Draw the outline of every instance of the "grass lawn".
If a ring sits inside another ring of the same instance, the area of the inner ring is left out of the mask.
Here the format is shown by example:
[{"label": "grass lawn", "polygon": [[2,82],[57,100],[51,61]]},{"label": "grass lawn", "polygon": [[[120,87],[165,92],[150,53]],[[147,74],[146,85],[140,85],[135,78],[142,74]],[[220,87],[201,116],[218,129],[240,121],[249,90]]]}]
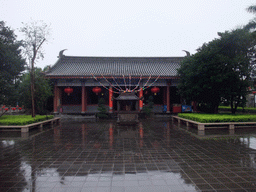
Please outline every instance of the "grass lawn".
[{"label": "grass lawn", "polygon": [[[245,110],[252,111],[256,111],[256,108],[250,107],[244,107],[244,111]],[[231,110],[231,107],[229,106],[220,106],[217,108],[222,109],[227,109]],[[243,110],[243,108],[241,107],[237,107],[237,111],[238,109],[239,111]]]},{"label": "grass lawn", "polygon": [[55,116],[51,115],[36,115],[35,118],[32,118],[31,115],[5,115],[1,117],[0,118],[0,125],[24,125],[31,124],[37,122],[43,121],[49,119],[51,119]]},{"label": "grass lawn", "polygon": [[199,122],[204,123],[222,122],[256,122],[256,115],[248,114],[234,114],[236,115],[230,114],[208,114],[190,113],[179,113],[178,116],[182,118],[188,119]]}]

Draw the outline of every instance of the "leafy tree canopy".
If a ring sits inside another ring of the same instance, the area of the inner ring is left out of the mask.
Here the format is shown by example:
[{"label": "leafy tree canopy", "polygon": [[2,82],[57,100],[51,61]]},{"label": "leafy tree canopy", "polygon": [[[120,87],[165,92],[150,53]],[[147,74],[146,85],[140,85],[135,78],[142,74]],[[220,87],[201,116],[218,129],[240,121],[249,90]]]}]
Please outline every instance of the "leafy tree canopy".
[{"label": "leafy tree canopy", "polygon": [[185,58],[178,72],[181,79],[178,87],[182,96],[189,101],[195,101],[203,105],[207,106],[207,112],[216,113],[219,105],[223,99],[230,103],[233,113],[235,113],[237,106],[242,102],[244,102],[247,91],[251,81],[252,64],[251,62],[255,52],[255,39],[254,34],[247,29],[243,28],[244,29],[238,29],[231,31],[227,31],[223,33],[218,33],[219,38],[205,44],[197,50],[197,53],[189,57]]},{"label": "leafy tree canopy", "polygon": [[15,83],[18,77],[23,70],[26,63],[24,59],[22,58],[21,51],[22,43],[16,39],[16,34],[15,36],[14,31],[9,28],[10,27],[5,26],[5,22],[1,21],[0,22],[0,103],[5,104],[14,104],[15,90]]},{"label": "leafy tree canopy", "polygon": [[43,47],[42,48],[43,43],[47,41],[48,40],[49,32],[49,27],[42,21],[33,21],[29,23],[22,23],[25,25],[21,28],[21,32],[23,32],[25,36],[25,39],[23,40],[24,48],[23,50],[29,62],[30,66],[31,74],[30,73],[31,85],[31,111],[32,117],[35,117],[35,74],[34,67],[37,60],[41,58],[42,59],[44,58]]},{"label": "leafy tree canopy", "polygon": [[[40,68],[35,68],[35,108],[36,112],[40,114],[44,114],[47,113],[48,106],[47,105],[48,100],[53,94],[52,89],[53,87],[49,79],[44,78],[44,74]],[[31,91],[30,87],[31,79],[31,73],[24,73],[21,79],[21,82],[19,86],[20,98],[21,104],[25,106],[27,109],[31,109]]]}]

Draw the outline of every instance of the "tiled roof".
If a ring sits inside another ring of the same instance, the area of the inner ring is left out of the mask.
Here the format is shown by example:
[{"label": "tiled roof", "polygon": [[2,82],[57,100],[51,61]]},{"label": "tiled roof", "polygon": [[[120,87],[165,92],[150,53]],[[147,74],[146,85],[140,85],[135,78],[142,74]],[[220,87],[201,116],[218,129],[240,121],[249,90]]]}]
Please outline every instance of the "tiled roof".
[{"label": "tiled roof", "polygon": [[130,93],[128,92],[124,92],[126,93],[122,93],[116,98],[114,99],[117,100],[139,100],[139,99],[135,94],[134,92]]},{"label": "tiled roof", "polygon": [[106,76],[121,76],[125,75],[138,76],[152,76],[173,77],[177,76],[177,68],[179,68],[180,63],[184,57],[82,57],[64,56],[64,55],[59,58],[55,65],[46,72],[46,77],[91,77],[92,75],[99,76],[103,75]]}]

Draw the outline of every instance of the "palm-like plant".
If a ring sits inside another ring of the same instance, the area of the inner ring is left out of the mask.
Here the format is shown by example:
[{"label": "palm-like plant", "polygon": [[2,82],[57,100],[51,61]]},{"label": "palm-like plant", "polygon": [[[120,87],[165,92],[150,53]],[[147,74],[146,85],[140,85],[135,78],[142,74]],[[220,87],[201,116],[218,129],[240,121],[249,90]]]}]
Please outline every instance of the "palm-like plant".
[{"label": "palm-like plant", "polygon": [[[256,28],[256,18],[255,18],[251,20],[248,24],[243,27],[248,30],[252,30]],[[250,6],[246,9],[248,12],[256,14],[256,5],[252,5]]]},{"label": "palm-like plant", "polygon": [[250,5],[247,9],[247,11],[252,13],[256,13],[256,5],[252,5],[251,7]]}]

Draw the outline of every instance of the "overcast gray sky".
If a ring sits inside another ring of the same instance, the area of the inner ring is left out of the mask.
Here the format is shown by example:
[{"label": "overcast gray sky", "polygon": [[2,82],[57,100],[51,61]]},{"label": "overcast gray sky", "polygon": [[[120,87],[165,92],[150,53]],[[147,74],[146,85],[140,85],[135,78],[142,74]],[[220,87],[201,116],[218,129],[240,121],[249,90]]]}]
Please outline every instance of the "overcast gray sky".
[{"label": "overcast gray sky", "polygon": [[22,37],[18,32],[18,28],[22,27],[22,22],[28,22],[32,20],[42,20],[46,23],[51,25],[51,38],[49,43],[44,45],[45,53],[45,59],[40,61],[35,65],[42,68],[47,65],[51,65],[55,63],[60,50],[65,49],[69,49],[63,54],[73,56],[169,56],[183,56],[187,55],[181,50],[186,50],[194,54],[197,48],[201,46],[204,42],[208,42],[218,37],[216,32],[222,32],[236,28],[244,25],[255,16],[245,10],[248,6],[256,4],[255,0],[163,0],[132,0],[128,1],[118,0],[48,0],[1,0],[0,13],[0,20],[6,21],[6,25],[14,29],[20,40]]}]

